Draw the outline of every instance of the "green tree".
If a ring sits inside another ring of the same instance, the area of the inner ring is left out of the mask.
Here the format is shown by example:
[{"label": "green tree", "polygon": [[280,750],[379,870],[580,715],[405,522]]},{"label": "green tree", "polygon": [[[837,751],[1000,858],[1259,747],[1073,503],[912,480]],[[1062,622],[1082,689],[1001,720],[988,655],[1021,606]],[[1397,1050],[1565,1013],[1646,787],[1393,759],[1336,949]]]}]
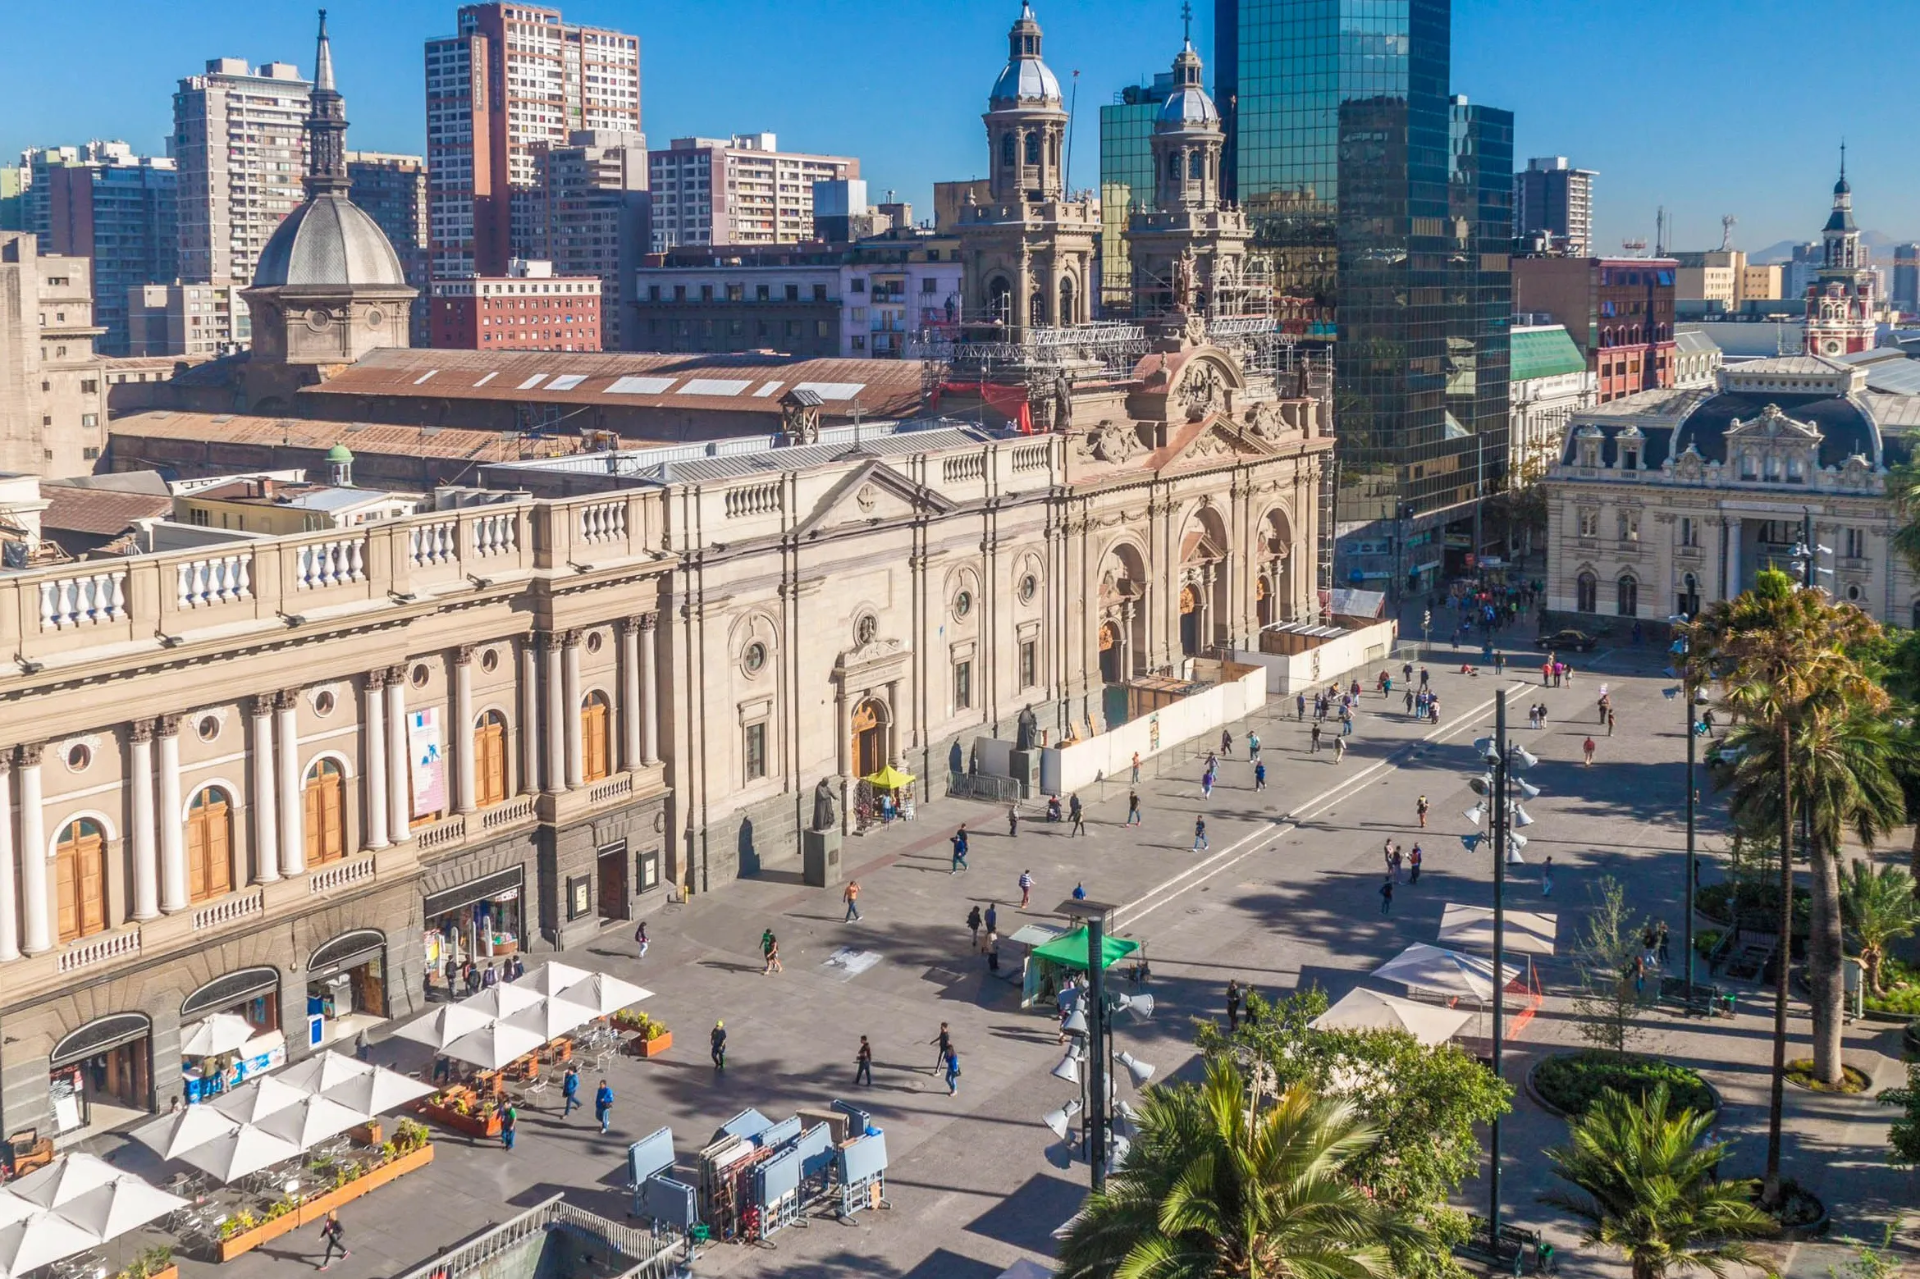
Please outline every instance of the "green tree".
[{"label": "green tree", "polygon": [[1593,903],[1575,954],[1582,978],[1582,992],[1574,997],[1574,1006],[1582,1019],[1578,1027],[1581,1037],[1597,1047],[1623,1057],[1639,1033],[1637,1021],[1649,999],[1636,985],[1633,974],[1634,957],[1642,953],[1641,938],[1643,923],[1630,917],[1621,883],[1605,876],[1591,887]]},{"label": "green tree", "polygon": [[1209,1279],[1240,1275],[1250,1279],[1379,1279],[1393,1273],[1392,1248],[1418,1238],[1420,1231],[1368,1194],[1343,1168],[1380,1139],[1349,1104],[1315,1097],[1306,1087],[1290,1088],[1269,1105],[1250,1104],[1248,1082],[1230,1060],[1211,1058],[1203,1084],[1169,1084],[1151,1090],[1139,1112],[1138,1135],[1126,1163],[1111,1176],[1105,1193],[1092,1196],[1062,1242],[1057,1273],[1063,1279]]},{"label": "green tree", "polygon": [[1846,926],[1857,944],[1869,990],[1877,994],[1883,990],[1882,971],[1887,945],[1920,930],[1920,901],[1916,901],[1912,876],[1905,870],[1895,866],[1875,868],[1864,859],[1851,863],[1848,876],[1841,882],[1841,896]]},{"label": "green tree", "polygon": [[1904,1115],[1892,1123],[1889,1132],[1889,1162],[1899,1166],[1920,1165],[1920,1063],[1909,1062],[1907,1068],[1907,1085],[1903,1088],[1885,1089],[1877,1097],[1882,1104],[1900,1107]]},{"label": "green tree", "polygon": [[1585,1241],[1617,1249],[1628,1258],[1634,1279],[1656,1279],[1701,1269],[1721,1277],[1732,1264],[1772,1271],[1772,1267],[1745,1241],[1775,1233],[1775,1223],[1751,1202],[1755,1181],[1716,1181],[1714,1171],[1728,1146],[1703,1140],[1713,1116],[1683,1109],[1670,1114],[1667,1090],[1662,1085],[1636,1101],[1610,1089],[1578,1120],[1570,1123],[1570,1144],[1546,1152],[1555,1175],[1577,1189],[1544,1197],[1585,1222]]},{"label": "green tree", "polygon": [[1910,568],[1920,574],[1920,461],[1909,461],[1888,469],[1887,492],[1899,512],[1902,522],[1892,541],[1892,548],[1905,558]]}]

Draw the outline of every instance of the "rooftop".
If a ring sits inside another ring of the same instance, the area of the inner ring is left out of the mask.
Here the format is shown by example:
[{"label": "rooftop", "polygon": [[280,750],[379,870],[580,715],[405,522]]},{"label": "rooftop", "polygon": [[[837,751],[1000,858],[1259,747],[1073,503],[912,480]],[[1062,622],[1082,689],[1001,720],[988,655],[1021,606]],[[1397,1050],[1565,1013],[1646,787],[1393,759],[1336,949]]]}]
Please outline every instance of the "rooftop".
[{"label": "rooftop", "polygon": [[579,450],[577,436],[517,436],[496,431],[320,421],[291,418],[158,410],[127,415],[109,422],[109,436],[304,448],[324,451],[342,442],[361,452],[462,459],[486,463],[555,456]]},{"label": "rooftop", "polygon": [[1553,376],[1586,373],[1587,364],[1584,356],[1563,325],[1541,327],[1515,327],[1511,335],[1511,380],[1516,382]]}]

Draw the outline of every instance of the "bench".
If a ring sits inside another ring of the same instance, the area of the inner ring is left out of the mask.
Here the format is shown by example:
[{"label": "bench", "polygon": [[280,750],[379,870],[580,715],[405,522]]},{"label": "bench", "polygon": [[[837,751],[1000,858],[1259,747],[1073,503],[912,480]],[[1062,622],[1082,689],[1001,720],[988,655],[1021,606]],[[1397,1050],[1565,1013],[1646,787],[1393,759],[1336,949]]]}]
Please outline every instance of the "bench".
[{"label": "bench", "polygon": [[1542,1240],[1540,1231],[1504,1224],[1495,1238],[1490,1234],[1488,1220],[1476,1215],[1469,1215],[1469,1240],[1453,1249],[1457,1256],[1486,1265],[1490,1270],[1519,1275],[1524,1274],[1529,1267],[1529,1249],[1531,1253],[1531,1267],[1537,1271],[1543,1263]]}]

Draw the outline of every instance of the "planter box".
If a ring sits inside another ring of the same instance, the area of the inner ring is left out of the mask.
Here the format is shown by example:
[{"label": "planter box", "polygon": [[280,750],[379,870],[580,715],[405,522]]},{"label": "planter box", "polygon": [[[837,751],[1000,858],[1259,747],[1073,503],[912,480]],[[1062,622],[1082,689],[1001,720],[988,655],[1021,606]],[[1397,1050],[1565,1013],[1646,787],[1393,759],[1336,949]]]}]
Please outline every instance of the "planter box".
[{"label": "planter box", "polygon": [[668,1031],[650,1041],[636,1034],[628,1040],[630,1055],[645,1058],[651,1058],[661,1055],[671,1048],[673,1040],[672,1033]]},{"label": "planter box", "polygon": [[218,1241],[218,1261],[225,1262],[301,1227],[320,1222],[327,1213],[371,1192],[395,1179],[430,1163],[434,1157],[434,1147],[430,1142],[415,1150],[372,1169],[356,1180],[306,1199],[293,1210],[273,1220]]},{"label": "planter box", "polygon": [[484,1119],[476,1115],[465,1115],[451,1109],[432,1105],[424,1101],[410,1103],[409,1108],[426,1120],[469,1136],[484,1138],[490,1137],[497,1138],[501,1130],[501,1120],[498,1110]]},{"label": "planter box", "polygon": [[361,1144],[377,1148],[384,1144],[384,1129],[382,1121],[377,1118],[349,1130],[350,1139]]}]

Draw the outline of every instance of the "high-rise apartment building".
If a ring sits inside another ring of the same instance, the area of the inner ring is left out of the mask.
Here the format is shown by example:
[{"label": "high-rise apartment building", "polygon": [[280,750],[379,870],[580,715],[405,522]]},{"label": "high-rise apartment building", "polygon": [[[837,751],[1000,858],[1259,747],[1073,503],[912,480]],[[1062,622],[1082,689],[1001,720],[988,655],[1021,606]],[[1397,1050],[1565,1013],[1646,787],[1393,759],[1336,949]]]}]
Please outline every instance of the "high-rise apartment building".
[{"label": "high-rise apartment building", "polygon": [[106,442],[103,364],[93,345],[102,332],[93,322],[88,259],[40,253],[34,235],[22,232],[0,232],[0,471],[56,477],[90,474]]},{"label": "high-rise apartment building", "polygon": [[401,261],[407,283],[420,291],[413,304],[411,331],[417,345],[426,345],[429,322],[428,297],[430,282],[428,182],[424,158],[414,155],[351,151],[346,153],[351,202],[369,214],[385,234]]},{"label": "high-rise apartment building", "polygon": [[1920,244],[1908,243],[1895,246],[1891,299],[1893,305],[1905,315],[1910,316],[1920,312]]},{"label": "high-rise apartment building", "polygon": [[1514,237],[1524,241],[1534,236],[1543,236],[1549,249],[1577,257],[1587,256],[1592,250],[1592,192],[1597,172],[1573,167],[1565,156],[1530,158],[1527,169],[1514,175],[1513,206]]},{"label": "high-rise apartment building", "polygon": [[639,38],[615,31],[566,24],[558,9],[488,2],[459,9],[456,35],[428,40],[425,51],[432,272],[435,278],[505,274],[510,259],[542,257],[544,236],[538,168],[538,149],[564,147],[576,130],[641,130]]},{"label": "high-rise apartment building", "polygon": [[614,130],[576,130],[564,146],[543,150],[538,157],[545,226],[543,257],[552,263],[556,274],[563,277],[596,276],[599,280],[600,347],[610,350],[626,349],[632,322],[630,300],[634,274],[650,242],[649,154],[643,134]]},{"label": "high-rise apartment building", "polygon": [[172,158],[136,156],[127,143],[93,141],[78,147],[44,148],[31,152],[31,225],[42,252],[91,259],[93,322],[105,330],[99,346],[106,355],[129,355],[128,290],[177,277],[176,170]]},{"label": "high-rise apartment building", "polygon": [[27,194],[31,179],[30,169],[23,163],[19,165],[0,165],[0,231],[27,229]]},{"label": "high-rise apartment building", "polygon": [[1340,478],[1336,579],[1425,586],[1448,568],[1446,526],[1467,523],[1476,496],[1501,488],[1507,455],[1508,316],[1500,311],[1511,241],[1511,116],[1449,97],[1450,0],[1216,0],[1215,95],[1227,125],[1226,197],[1243,205],[1253,225],[1255,249],[1271,258],[1282,327],[1308,340],[1333,341]]},{"label": "high-rise apartment building", "polygon": [[849,157],[780,152],[774,133],[754,133],[723,140],[700,138],[673,139],[668,149],[650,152],[650,186],[652,193],[652,250],[659,253],[676,247],[715,244],[790,244],[813,239],[813,183],[860,178],[859,160]]},{"label": "high-rise apartment building", "polygon": [[304,199],[301,178],[305,170],[304,122],[308,112],[311,87],[293,64],[272,62],[253,69],[242,58],[209,59],[205,73],[183,78],[174,96],[174,125],[168,148],[177,165],[178,274],[183,281],[248,284],[254,276],[261,250],[282,219]]},{"label": "high-rise apartment building", "polygon": [[251,344],[251,318],[240,292],[247,286],[237,283],[182,283],[176,280],[169,283],[136,285],[127,290],[122,300],[126,318],[127,340],[126,355],[135,357],[192,356],[211,358],[246,348]]},{"label": "high-rise apartment building", "polygon": [[1130,256],[1125,235],[1130,211],[1137,205],[1145,209],[1153,206],[1156,176],[1151,141],[1160,110],[1174,87],[1171,72],[1157,74],[1151,83],[1128,87],[1115,94],[1115,101],[1100,108],[1100,191],[1102,226],[1099,253],[1102,308],[1113,314],[1126,315],[1131,307],[1133,282]]}]

